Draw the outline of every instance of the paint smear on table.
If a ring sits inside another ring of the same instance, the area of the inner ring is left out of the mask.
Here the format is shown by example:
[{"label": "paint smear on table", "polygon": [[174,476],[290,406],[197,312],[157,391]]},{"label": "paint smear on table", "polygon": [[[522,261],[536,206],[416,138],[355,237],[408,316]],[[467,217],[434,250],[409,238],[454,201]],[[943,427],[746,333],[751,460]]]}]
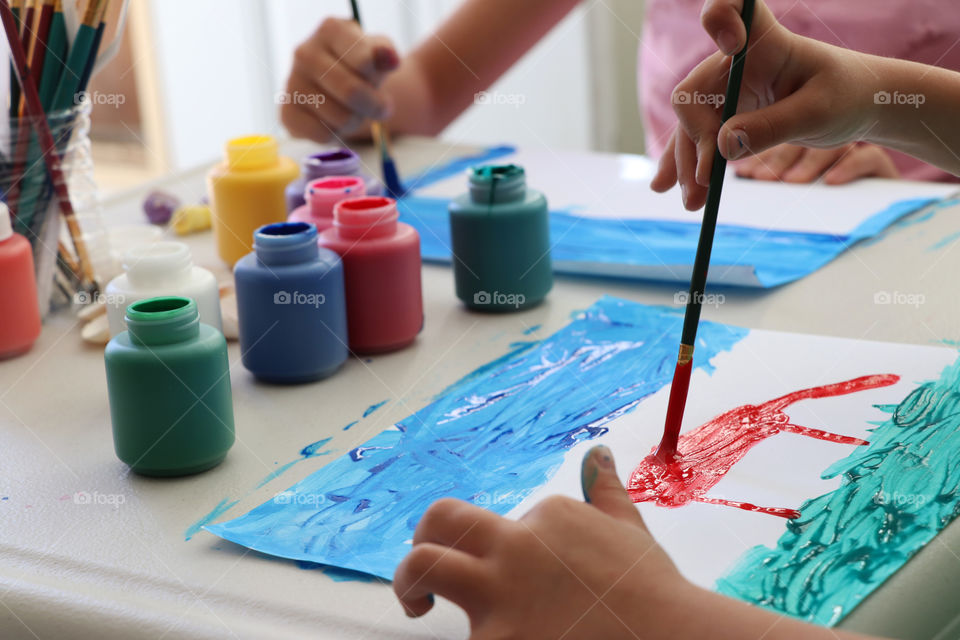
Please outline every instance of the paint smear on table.
[{"label": "paint smear on table", "polygon": [[[572,446],[604,434],[610,421],[633,410],[642,400],[669,384],[682,322],[682,311],[641,305],[606,297],[575,318],[570,325],[542,341],[518,346],[509,354],[472,372],[451,386],[427,406],[242,517],[206,528],[226,539],[269,554],[339,566],[389,579],[410,546],[415,525],[429,505],[440,497],[456,497],[504,515],[553,475]],[[700,327],[694,367],[712,372],[711,358],[733,346],[748,333],[745,329],[705,322]]]},{"label": "paint smear on table", "polygon": [[788,523],[787,529],[774,548],[759,546],[750,549],[717,585],[719,592],[816,623],[830,625],[837,622],[960,514],[960,374],[960,361],[944,369],[939,378],[916,387],[899,405],[878,407],[891,415],[874,429],[868,446],[861,447],[823,472],[823,478],[841,477],[840,488],[803,503],[800,518]]},{"label": "paint smear on table", "polygon": [[[633,277],[647,268],[662,269],[668,281],[688,282],[699,237],[700,223],[642,219],[584,217],[567,210],[551,210],[550,215],[551,257],[556,271],[561,273]],[[727,268],[745,266],[751,268],[760,287],[774,287],[802,278],[827,264],[855,243],[878,234],[891,223],[907,214],[932,204],[935,199],[910,199],[894,203],[865,221],[848,235],[838,235],[767,230],[759,228],[719,224],[716,231],[711,263],[711,277]],[[398,203],[400,219],[418,230],[421,240],[422,258],[427,261],[447,263],[451,260],[448,199],[415,195],[406,197]]]},{"label": "paint smear on table", "polygon": [[934,251],[953,245],[958,240],[960,240],[960,231],[957,231],[946,236],[937,242],[928,247],[928,251]]}]

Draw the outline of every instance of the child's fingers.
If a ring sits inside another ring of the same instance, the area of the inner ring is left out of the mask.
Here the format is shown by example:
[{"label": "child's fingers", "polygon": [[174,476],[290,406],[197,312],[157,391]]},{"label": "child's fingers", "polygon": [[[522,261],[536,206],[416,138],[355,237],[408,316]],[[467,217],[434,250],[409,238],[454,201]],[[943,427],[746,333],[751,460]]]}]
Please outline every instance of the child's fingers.
[{"label": "child's fingers", "polygon": [[306,74],[312,83],[322,88],[322,99],[313,100],[308,104],[320,106],[327,102],[336,101],[363,117],[377,119],[387,118],[390,105],[386,94],[378,90],[346,64],[338,60],[325,50],[307,49],[302,51],[298,48],[298,72]]},{"label": "child's fingers", "polygon": [[780,180],[788,170],[801,160],[804,153],[804,148],[796,145],[783,144],[777,146],[758,157],[758,166],[754,169],[753,177],[762,180]]},{"label": "child's fingers", "polygon": [[647,530],[643,520],[619,479],[611,451],[606,446],[600,445],[592,448],[585,455],[582,463],[581,474],[582,488],[585,500],[598,509],[617,519]]},{"label": "child's fingers", "polygon": [[817,100],[813,89],[792,94],[764,108],[735,115],[723,124],[717,136],[717,143],[723,155],[729,160],[736,160],[751,152],[758,153],[779,144],[817,138],[822,134],[824,126],[831,119],[822,100]]},{"label": "child's fingers", "polygon": [[[710,37],[714,40],[720,50],[727,55],[732,55],[742,48],[746,39],[746,29],[741,16],[743,5],[743,0],[706,0],[701,10],[701,24]],[[753,21],[751,31],[755,35],[751,39],[752,43],[758,41],[757,35],[763,34],[778,24],[764,2],[758,1],[755,6]]]},{"label": "child's fingers", "polygon": [[428,612],[434,604],[434,594],[444,597],[465,609],[469,615],[479,609],[485,607],[489,598],[489,579],[479,560],[466,553],[437,544],[425,543],[416,545],[400,564],[394,576],[393,589],[409,617],[418,617]]},{"label": "child's fingers", "polygon": [[337,61],[349,67],[371,84],[377,85],[383,80],[384,74],[395,69],[399,62],[399,57],[389,39],[383,36],[367,36],[355,21],[329,18],[321,24],[318,33],[328,49]]},{"label": "child's fingers", "polygon": [[666,192],[677,183],[677,171],[674,148],[676,139],[678,132],[675,127],[668,141],[658,162],[657,170],[650,183],[651,189],[659,193]]},{"label": "child's fingers", "polygon": [[843,157],[828,171],[824,175],[824,182],[835,185],[848,183],[863,177],[872,177],[895,178],[899,177],[899,172],[891,157],[882,148],[872,145],[859,145]]},{"label": "child's fingers", "polygon": [[684,207],[693,212],[703,206],[705,189],[697,183],[696,177],[697,167],[697,152],[695,144],[683,130],[678,130],[677,139],[675,145],[675,153],[678,181],[681,191],[681,195]]},{"label": "child's fingers", "polygon": [[426,542],[435,543],[463,551],[478,556],[486,555],[496,538],[501,520],[499,516],[483,508],[453,498],[444,498],[433,503],[424,514],[416,528],[413,540],[414,545]]},{"label": "child's fingers", "polygon": [[301,77],[297,75],[291,77],[280,112],[282,122],[293,137],[306,138],[323,143],[344,135],[349,135],[361,127],[364,121],[361,116],[334,100],[306,100],[303,96],[316,96],[323,95],[323,90]]},{"label": "child's fingers", "polygon": [[836,149],[827,149],[805,148],[801,156],[790,166],[785,168],[780,174],[783,181],[793,183],[808,183],[817,179],[846,154],[854,151],[850,146]]}]

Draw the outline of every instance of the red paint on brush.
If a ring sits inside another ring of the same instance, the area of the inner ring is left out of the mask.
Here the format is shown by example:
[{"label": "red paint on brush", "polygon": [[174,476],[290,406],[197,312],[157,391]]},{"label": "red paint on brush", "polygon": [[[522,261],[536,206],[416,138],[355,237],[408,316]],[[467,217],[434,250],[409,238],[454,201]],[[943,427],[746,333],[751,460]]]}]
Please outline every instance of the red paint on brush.
[{"label": "red paint on brush", "polygon": [[663,437],[655,455],[659,460],[665,463],[672,462],[676,456],[679,436],[689,387],[689,382],[692,370],[692,357],[684,362],[679,358],[676,366],[668,402],[668,406]]},{"label": "red paint on brush", "polygon": [[758,506],[750,503],[711,497],[705,495],[757,443],[783,431],[841,444],[862,445],[868,444],[866,440],[793,424],[784,410],[799,400],[838,396],[891,385],[899,381],[899,376],[891,374],[866,376],[842,382],[799,390],[758,405],[744,405],[725,412],[677,439],[676,455],[665,460],[659,453],[665,448],[662,442],[656,454],[649,455],[634,469],[626,488],[633,502],[653,502],[659,506],[678,507],[693,502],[723,505],[789,518],[799,518],[799,511],[787,508]]}]

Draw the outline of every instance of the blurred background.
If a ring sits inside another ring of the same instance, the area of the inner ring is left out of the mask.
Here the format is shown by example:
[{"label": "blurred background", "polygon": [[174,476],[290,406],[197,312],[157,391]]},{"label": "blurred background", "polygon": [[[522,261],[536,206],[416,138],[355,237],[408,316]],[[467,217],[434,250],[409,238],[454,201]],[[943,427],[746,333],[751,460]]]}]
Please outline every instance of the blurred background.
[{"label": "blurred background", "polygon": [[[283,90],[294,50],[328,15],[349,17],[349,0],[131,0],[119,54],[91,81],[90,92],[94,99],[91,131],[96,180],[103,194],[124,189],[173,170],[186,169],[218,158],[224,141],[241,134],[257,132],[285,135],[278,121],[276,94]],[[643,0],[586,0],[488,91],[507,98],[474,105],[442,133],[445,139],[485,145],[505,142],[562,149],[643,152],[643,135],[637,99],[636,62],[644,9]],[[367,31],[388,35],[403,54],[429,35],[460,0],[360,0]]]}]

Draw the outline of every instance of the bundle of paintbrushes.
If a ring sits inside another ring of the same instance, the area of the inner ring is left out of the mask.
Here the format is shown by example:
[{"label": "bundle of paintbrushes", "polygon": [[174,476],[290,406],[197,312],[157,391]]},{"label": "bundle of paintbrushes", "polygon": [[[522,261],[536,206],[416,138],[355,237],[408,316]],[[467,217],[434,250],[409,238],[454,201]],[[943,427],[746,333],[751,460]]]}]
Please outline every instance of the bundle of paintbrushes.
[{"label": "bundle of paintbrushes", "polygon": [[[9,128],[0,160],[0,189],[13,217],[14,229],[28,238],[33,245],[40,290],[52,280],[60,291],[69,296],[74,291],[93,292],[96,288],[91,260],[72,204],[65,174],[70,171],[71,141],[77,125],[77,116],[90,107],[81,102],[95,65],[105,26],[104,18],[108,0],[86,0],[77,32],[71,43],[68,39],[62,0],[0,0],[0,15],[12,56],[9,110]],[[69,231],[69,244],[60,240],[60,219]]]}]

